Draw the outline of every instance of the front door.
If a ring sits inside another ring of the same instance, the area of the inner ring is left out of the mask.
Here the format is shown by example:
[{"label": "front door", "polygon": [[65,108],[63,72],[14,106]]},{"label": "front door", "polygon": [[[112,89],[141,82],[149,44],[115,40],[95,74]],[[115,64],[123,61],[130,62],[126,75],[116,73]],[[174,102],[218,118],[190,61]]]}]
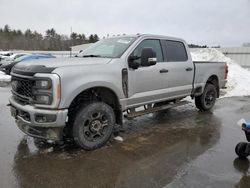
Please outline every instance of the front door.
[{"label": "front door", "polygon": [[[161,97],[162,91],[164,86],[163,85],[161,76],[160,72],[162,65],[163,60],[163,56],[161,44],[160,40],[154,39],[145,39],[138,45],[132,53],[131,55],[139,57],[141,56],[141,52],[143,48],[151,47],[156,53],[157,58],[157,62],[156,65],[149,66],[145,67],[141,66],[137,69],[132,69],[130,68],[128,72],[128,79],[129,77],[128,84],[128,99],[127,103],[128,107],[139,106],[143,104],[152,102],[157,100]],[[140,63],[140,59],[136,60],[133,61],[136,62]]]}]

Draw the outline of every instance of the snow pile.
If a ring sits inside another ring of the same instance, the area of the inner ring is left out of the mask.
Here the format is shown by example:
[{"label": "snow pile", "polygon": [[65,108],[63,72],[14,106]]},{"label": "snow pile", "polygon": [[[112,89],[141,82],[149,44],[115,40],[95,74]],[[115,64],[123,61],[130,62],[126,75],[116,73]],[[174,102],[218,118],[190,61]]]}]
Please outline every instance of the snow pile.
[{"label": "snow pile", "polygon": [[223,97],[240,96],[246,96],[250,95],[250,71],[241,67],[241,66],[236,63],[231,59],[227,57],[222,53],[219,51],[215,49],[199,49],[191,53],[192,57],[194,61],[217,61],[226,62],[228,66],[229,71],[228,76],[228,81],[226,87],[228,88],[224,91],[227,93]]},{"label": "snow pile", "polygon": [[0,71],[0,83],[3,83],[10,82],[11,78],[11,76],[5,74],[4,72]]}]

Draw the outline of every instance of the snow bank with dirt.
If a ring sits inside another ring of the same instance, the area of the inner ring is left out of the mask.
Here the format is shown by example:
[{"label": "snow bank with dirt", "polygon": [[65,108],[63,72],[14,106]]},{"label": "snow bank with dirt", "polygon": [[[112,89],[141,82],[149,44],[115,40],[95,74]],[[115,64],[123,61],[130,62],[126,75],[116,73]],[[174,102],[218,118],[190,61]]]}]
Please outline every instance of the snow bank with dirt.
[{"label": "snow bank with dirt", "polygon": [[209,49],[198,49],[193,52],[191,52],[192,57],[194,61],[220,61],[227,62],[229,71],[228,76],[228,78],[227,89],[225,89],[226,95],[225,93],[224,97],[239,96],[249,96],[250,94],[250,71],[242,67],[236,63],[231,59],[225,56],[224,54],[217,50],[208,48]]}]

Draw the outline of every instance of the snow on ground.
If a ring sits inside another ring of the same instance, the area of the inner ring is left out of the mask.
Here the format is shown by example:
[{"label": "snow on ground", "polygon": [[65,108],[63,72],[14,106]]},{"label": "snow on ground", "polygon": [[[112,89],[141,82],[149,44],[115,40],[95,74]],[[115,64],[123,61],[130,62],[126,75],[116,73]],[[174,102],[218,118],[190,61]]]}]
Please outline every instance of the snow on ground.
[{"label": "snow on ground", "polygon": [[227,89],[225,89],[226,95],[225,93],[224,97],[239,96],[246,96],[250,95],[250,71],[242,67],[236,63],[231,59],[225,56],[224,54],[217,50],[208,48],[209,49],[200,49],[193,52],[191,52],[192,57],[194,61],[218,61],[227,62],[228,66],[229,73],[228,74],[228,79],[227,86],[226,84]]},{"label": "snow on ground", "polygon": [[6,82],[4,83],[9,82],[10,82],[11,78],[11,76],[5,74],[4,72],[0,71],[0,83],[2,82]]}]

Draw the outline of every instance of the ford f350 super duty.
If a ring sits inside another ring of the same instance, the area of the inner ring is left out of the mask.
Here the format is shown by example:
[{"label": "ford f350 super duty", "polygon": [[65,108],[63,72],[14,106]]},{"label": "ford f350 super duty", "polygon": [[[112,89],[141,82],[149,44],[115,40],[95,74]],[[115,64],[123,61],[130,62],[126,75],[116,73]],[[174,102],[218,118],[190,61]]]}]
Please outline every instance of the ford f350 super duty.
[{"label": "ford f350 super duty", "polygon": [[61,58],[41,60],[30,62],[18,63],[12,70],[12,95],[10,99],[11,113],[20,129],[25,133],[33,137],[51,140],[59,141],[67,137],[73,138],[76,144],[87,150],[92,150],[102,146],[110,139],[114,130],[122,125],[124,114],[128,118],[133,118],[137,116],[162,110],[187,103],[181,99],[190,96],[195,100],[196,107],[202,111],[210,110],[219,96],[220,89],[226,85],[228,68],[225,62],[193,62],[186,42],[182,39],[155,35],[132,35],[107,38],[97,42],[73,58]]}]

